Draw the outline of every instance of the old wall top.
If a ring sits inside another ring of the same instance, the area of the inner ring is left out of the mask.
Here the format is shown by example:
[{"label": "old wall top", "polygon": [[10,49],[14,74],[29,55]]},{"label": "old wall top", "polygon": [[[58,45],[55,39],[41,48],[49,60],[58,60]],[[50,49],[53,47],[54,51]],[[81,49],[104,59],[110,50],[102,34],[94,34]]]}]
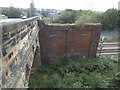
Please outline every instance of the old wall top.
[{"label": "old wall top", "polygon": [[[30,28],[34,27],[35,23],[33,22],[36,22],[38,19],[38,17],[31,17],[33,18],[24,19],[11,22],[6,22],[0,23],[2,25],[2,29],[0,30],[2,34],[2,43],[0,45],[11,39],[15,36],[19,34],[21,32],[25,30],[25,28],[32,27]],[[23,35],[22,33],[21,35]]]},{"label": "old wall top", "polygon": [[18,21],[8,22],[2,23],[2,33],[6,33],[12,30],[14,30],[20,27],[30,23],[30,22],[38,19],[37,15],[36,17],[29,18],[27,19],[23,19]]},{"label": "old wall top", "polygon": [[[77,30],[77,29],[82,30],[100,30],[98,28],[102,26],[101,23],[86,23],[83,25],[69,24],[49,24],[45,25],[45,28],[49,29],[48,28],[50,29],[48,30],[72,30],[73,28]],[[53,27],[53,28],[52,29],[52,27]]]}]

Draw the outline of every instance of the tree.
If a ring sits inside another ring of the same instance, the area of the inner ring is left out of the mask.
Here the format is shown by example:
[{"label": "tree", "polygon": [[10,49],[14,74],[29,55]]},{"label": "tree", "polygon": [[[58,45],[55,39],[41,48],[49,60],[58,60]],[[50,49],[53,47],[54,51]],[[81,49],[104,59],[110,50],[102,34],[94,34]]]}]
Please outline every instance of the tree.
[{"label": "tree", "polygon": [[27,15],[28,17],[32,17],[35,16],[36,11],[33,0],[31,0],[30,6],[30,10],[29,8]]},{"label": "tree", "polygon": [[6,15],[8,18],[20,18],[22,14],[22,11],[18,8],[16,8],[12,6],[7,9],[4,9],[2,10],[2,14]]},{"label": "tree", "polygon": [[70,9],[66,9],[63,13],[59,14],[54,21],[54,23],[63,23],[61,24],[66,23],[74,23],[76,19],[76,12],[75,11]]},{"label": "tree", "polygon": [[116,10],[118,9],[113,8],[112,9],[108,9],[106,12],[100,13],[89,10],[77,10],[67,9],[62,13],[58,15],[54,21],[56,23],[74,23],[74,22],[78,25],[88,23],[101,23],[102,25],[102,29],[105,30],[112,30],[118,28],[116,27],[120,27],[120,24],[117,22],[120,22],[120,11]]},{"label": "tree", "polygon": [[87,10],[89,11],[82,11],[80,16],[79,17],[76,21],[75,23],[78,25],[84,25],[86,23],[100,23],[99,17],[99,13],[91,11],[92,10]]},{"label": "tree", "polygon": [[41,14],[43,18],[46,17],[50,16],[50,12],[48,11],[42,11]]},{"label": "tree", "polygon": [[8,9],[9,8],[2,8],[2,15],[6,15],[7,17]]},{"label": "tree", "polygon": [[53,17],[55,17],[51,14],[50,13],[49,11],[42,11],[41,14],[42,18],[46,24],[54,22],[53,21]]},{"label": "tree", "polygon": [[30,16],[30,12],[28,8],[27,13],[27,18],[31,17]]},{"label": "tree", "polygon": [[103,25],[103,29],[107,29],[111,30],[118,27],[118,10],[113,8],[112,9],[108,9],[104,14],[103,12],[101,22]]},{"label": "tree", "polygon": [[118,27],[120,30],[120,9],[118,12]]}]

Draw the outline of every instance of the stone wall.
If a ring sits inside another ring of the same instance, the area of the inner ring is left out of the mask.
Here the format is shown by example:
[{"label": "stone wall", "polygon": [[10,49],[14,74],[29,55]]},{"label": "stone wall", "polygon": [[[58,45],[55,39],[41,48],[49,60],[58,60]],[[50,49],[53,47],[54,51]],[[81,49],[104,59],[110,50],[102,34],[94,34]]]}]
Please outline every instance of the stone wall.
[{"label": "stone wall", "polygon": [[99,39],[100,35],[101,28],[101,24],[86,24],[85,27],[78,26],[72,25],[44,25],[42,29],[40,31],[40,37],[41,55],[41,60],[42,64],[49,64],[55,61],[60,61],[62,58],[67,57],[74,59],[82,58],[87,57],[94,57],[96,56],[96,52]]},{"label": "stone wall", "polygon": [[2,43],[0,43],[0,50],[2,46],[2,59],[0,59],[1,64],[0,68],[2,68],[2,75],[0,71],[1,78],[2,76],[2,81],[0,80],[2,82],[1,85],[4,88],[13,88],[17,87],[18,88],[22,88],[27,87],[29,78],[29,74],[31,69],[34,57],[35,52],[37,47],[41,48],[40,47],[39,42],[38,32],[39,33],[38,21],[38,17],[32,17],[34,18],[25,19],[20,21],[7,23],[2,23],[2,29],[0,31],[2,31],[2,34],[1,33],[0,35],[2,35],[2,41],[1,39]]}]

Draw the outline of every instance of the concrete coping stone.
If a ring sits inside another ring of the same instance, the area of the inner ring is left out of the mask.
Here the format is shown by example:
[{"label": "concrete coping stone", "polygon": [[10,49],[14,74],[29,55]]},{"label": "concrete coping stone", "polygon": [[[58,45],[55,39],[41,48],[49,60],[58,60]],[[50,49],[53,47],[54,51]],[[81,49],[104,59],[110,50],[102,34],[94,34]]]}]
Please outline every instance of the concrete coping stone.
[{"label": "concrete coping stone", "polygon": [[[75,24],[64,24],[54,23],[52,24],[48,24],[46,25],[55,26],[78,26]],[[100,23],[85,23],[85,25],[103,25]]]},{"label": "concrete coping stone", "polygon": [[4,33],[8,32],[12,30],[14,30],[28,24],[32,22],[30,21],[38,20],[38,19],[37,15],[36,17],[29,18],[15,21],[13,22],[7,22],[2,24],[2,33]]}]

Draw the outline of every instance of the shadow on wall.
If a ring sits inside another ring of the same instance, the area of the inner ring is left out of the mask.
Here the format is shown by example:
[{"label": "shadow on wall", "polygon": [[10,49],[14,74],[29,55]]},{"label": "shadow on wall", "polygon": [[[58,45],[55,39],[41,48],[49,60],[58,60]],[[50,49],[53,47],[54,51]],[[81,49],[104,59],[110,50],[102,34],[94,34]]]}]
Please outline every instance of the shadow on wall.
[{"label": "shadow on wall", "polygon": [[41,65],[41,59],[40,52],[40,48],[37,46],[35,53],[34,59],[33,60],[32,69],[39,68]]}]

